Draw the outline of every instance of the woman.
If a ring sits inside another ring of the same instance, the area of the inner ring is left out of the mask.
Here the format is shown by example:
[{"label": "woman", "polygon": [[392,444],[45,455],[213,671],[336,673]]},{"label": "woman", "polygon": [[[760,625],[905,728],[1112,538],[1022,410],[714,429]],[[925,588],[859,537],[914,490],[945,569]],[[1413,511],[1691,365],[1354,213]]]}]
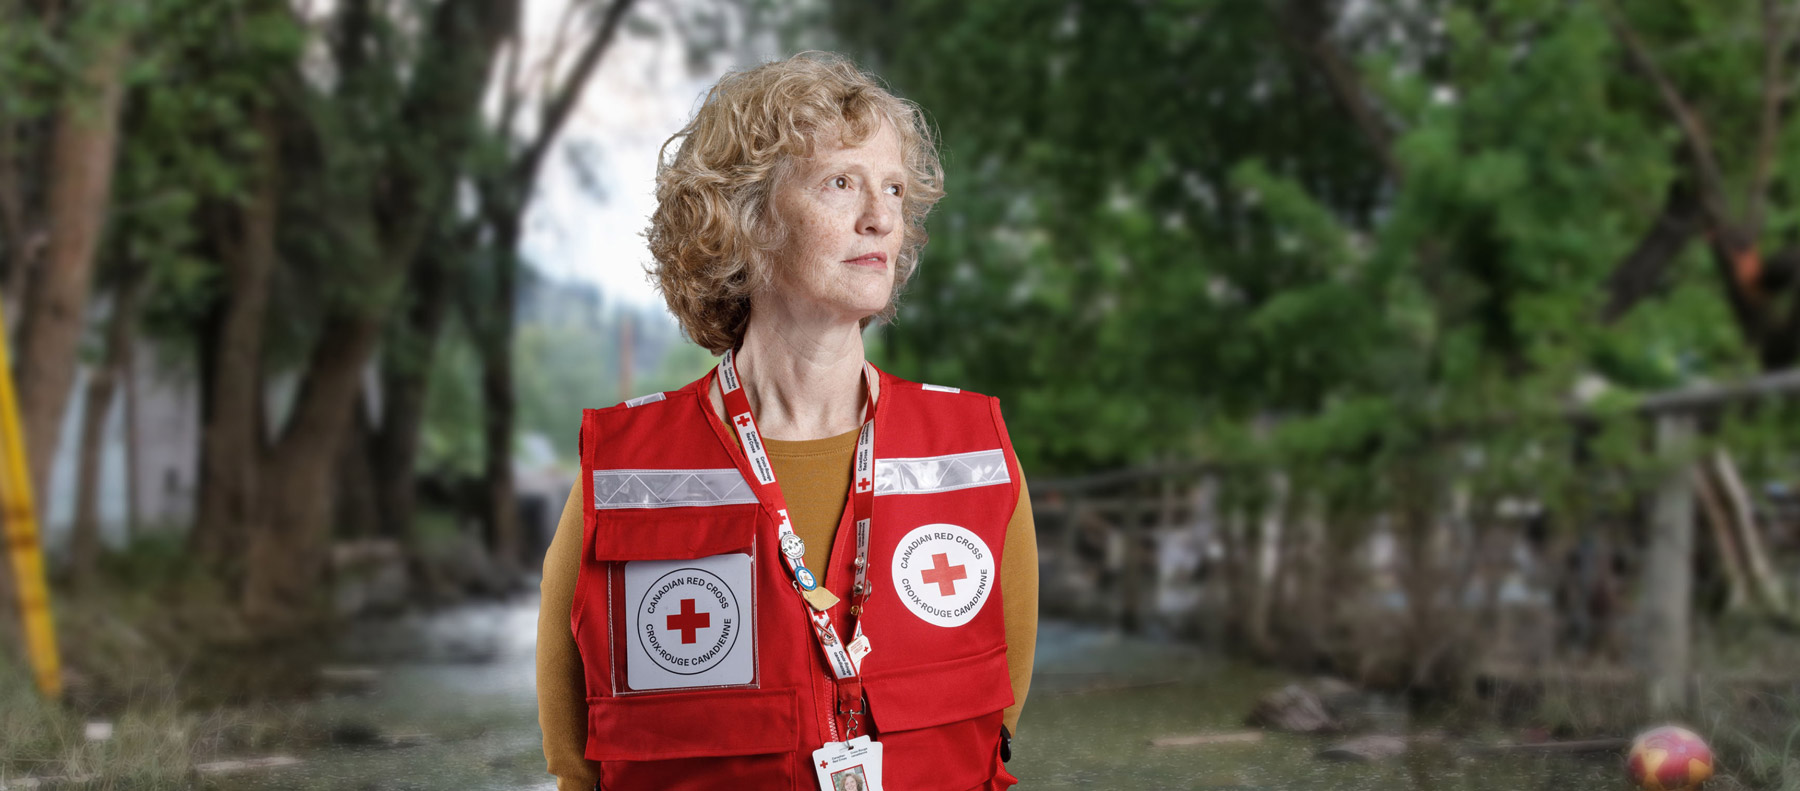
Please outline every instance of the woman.
[{"label": "woman", "polygon": [[722,79],[678,138],[680,149],[658,169],[658,208],[648,235],[661,290],[688,337],[722,357],[719,367],[692,385],[582,415],[582,471],[546,558],[539,629],[538,686],[546,758],[560,789],[831,789],[830,773],[861,764],[869,791],[1004,789],[1016,782],[1001,763],[1027,692],[1036,623],[1036,549],[1025,484],[993,398],[903,381],[866,363],[861,331],[873,318],[889,318],[925,241],[924,218],[941,194],[942,171],[921,112],[836,55],[805,53]]}]

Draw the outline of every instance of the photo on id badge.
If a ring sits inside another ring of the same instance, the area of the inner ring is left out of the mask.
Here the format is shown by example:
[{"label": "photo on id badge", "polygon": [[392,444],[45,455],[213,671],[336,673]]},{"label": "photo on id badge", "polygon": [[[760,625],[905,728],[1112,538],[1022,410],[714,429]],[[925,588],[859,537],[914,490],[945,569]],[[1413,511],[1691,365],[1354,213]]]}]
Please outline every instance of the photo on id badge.
[{"label": "photo on id badge", "polygon": [[814,752],[813,757],[821,791],[883,791],[881,779],[882,745],[864,736],[845,742],[833,742]]},{"label": "photo on id badge", "polygon": [[858,766],[850,769],[834,773],[832,780],[836,791],[866,791],[865,775],[862,767]]}]

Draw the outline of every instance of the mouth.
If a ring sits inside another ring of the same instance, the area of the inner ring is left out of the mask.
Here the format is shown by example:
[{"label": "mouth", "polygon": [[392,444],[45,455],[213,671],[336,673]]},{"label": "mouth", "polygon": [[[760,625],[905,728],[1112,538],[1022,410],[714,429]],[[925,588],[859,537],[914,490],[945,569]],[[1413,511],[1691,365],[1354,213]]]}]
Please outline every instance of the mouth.
[{"label": "mouth", "polygon": [[877,251],[864,254],[851,259],[846,259],[844,263],[876,269],[883,269],[887,266],[888,258],[886,253]]}]

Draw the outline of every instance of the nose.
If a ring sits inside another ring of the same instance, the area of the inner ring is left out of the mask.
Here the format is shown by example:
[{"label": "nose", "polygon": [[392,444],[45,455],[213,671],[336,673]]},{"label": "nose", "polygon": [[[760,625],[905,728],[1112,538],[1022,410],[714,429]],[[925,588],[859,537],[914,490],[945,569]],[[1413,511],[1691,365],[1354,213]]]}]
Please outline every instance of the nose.
[{"label": "nose", "polygon": [[858,221],[858,232],[879,237],[884,237],[893,231],[898,222],[899,206],[897,200],[893,200],[884,192],[875,192],[866,197]]}]

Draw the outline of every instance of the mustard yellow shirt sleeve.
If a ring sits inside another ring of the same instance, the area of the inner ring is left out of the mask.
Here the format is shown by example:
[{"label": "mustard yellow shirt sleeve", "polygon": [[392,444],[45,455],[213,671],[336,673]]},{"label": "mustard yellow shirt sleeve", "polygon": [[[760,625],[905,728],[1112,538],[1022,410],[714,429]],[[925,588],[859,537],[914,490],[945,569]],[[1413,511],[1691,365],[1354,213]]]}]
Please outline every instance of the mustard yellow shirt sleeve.
[{"label": "mustard yellow shirt sleeve", "polygon": [[1021,478],[1019,500],[1008,526],[1001,571],[1008,666],[1015,702],[1003,712],[1003,721],[1009,732],[1017,735],[1019,728],[1019,720],[1031,683],[1038,623],[1039,576],[1035,527],[1026,482]]},{"label": "mustard yellow shirt sleeve", "polygon": [[556,777],[558,791],[593,791],[599,776],[599,764],[585,759],[587,705],[582,660],[570,626],[574,590],[579,573],[584,533],[583,511],[581,505],[582,487],[578,481],[572,490],[546,554],[541,585],[541,598],[536,657],[536,677],[540,725],[548,772]]}]

